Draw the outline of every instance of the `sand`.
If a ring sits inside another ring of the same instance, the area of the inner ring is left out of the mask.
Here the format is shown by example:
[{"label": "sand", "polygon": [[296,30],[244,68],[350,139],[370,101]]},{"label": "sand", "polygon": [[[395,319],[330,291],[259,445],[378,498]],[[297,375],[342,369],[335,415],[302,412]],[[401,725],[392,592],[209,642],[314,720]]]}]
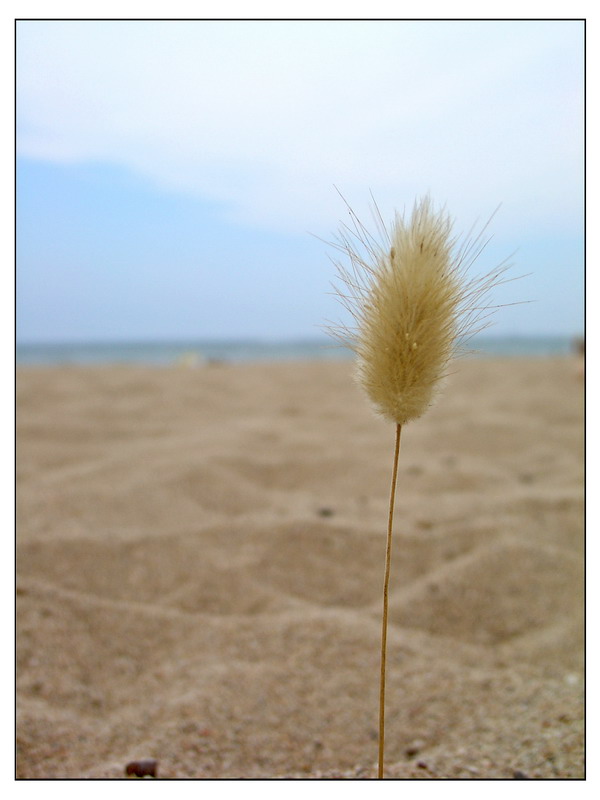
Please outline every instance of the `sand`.
[{"label": "sand", "polygon": [[[121,778],[132,759],[157,758],[159,778],[371,777],[376,776],[381,598],[394,429],[374,415],[352,379],[350,362],[314,363],[157,368],[119,367],[19,368],[17,380],[17,776],[24,778]],[[581,778],[583,774],[583,384],[574,359],[517,360],[470,359],[460,363],[435,408],[403,431],[390,594],[386,746],[387,778]]]}]

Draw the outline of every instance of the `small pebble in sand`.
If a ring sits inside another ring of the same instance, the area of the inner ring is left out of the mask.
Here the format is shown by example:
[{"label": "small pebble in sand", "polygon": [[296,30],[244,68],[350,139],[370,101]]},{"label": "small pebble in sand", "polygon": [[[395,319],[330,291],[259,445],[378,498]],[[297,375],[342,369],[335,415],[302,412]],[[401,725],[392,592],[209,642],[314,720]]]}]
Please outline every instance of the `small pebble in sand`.
[{"label": "small pebble in sand", "polygon": [[533,483],[534,479],[533,475],[529,473],[523,473],[518,476],[518,480],[522,483],[528,484]]},{"label": "small pebble in sand", "polygon": [[513,773],[513,778],[516,779],[529,779],[529,776],[523,772],[519,770],[515,770]]},{"label": "small pebble in sand", "polygon": [[416,756],[423,748],[424,744],[421,740],[417,740],[408,745],[405,749],[405,755],[409,758]]},{"label": "small pebble in sand", "polygon": [[322,507],[317,510],[320,517],[329,517],[333,516],[334,512],[332,508],[326,507]]},{"label": "small pebble in sand", "polygon": [[133,761],[127,764],[125,768],[125,773],[127,776],[143,778],[146,777],[150,777],[157,778],[157,770],[158,762],[153,759],[143,759],[141,760]]}]

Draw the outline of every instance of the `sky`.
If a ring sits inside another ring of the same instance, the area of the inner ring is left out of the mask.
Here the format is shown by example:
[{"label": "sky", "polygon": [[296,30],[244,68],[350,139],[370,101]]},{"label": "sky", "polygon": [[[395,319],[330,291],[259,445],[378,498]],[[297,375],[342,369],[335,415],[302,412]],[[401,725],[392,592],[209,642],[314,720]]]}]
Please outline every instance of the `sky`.
[{"label": "sky", "polygon": [[17,23],[17,339],[22,342],[260,338],[272,340],[319,336],[326,322],[349,319],[330,291],[335,274],[329,242],[349,216],[342,196],[370,228],[372,195],[387,221],[427,193],[454,218],[457,236],[490,220],[492,239],[472,269],[482,274],[509,257],[513,281],[497,289],[493,300],[500,305],[492,332],[498,335],[577,335],[583,332],[584,269],[583,264],[583,23],[579,21],[113,21],[21,21]]}]

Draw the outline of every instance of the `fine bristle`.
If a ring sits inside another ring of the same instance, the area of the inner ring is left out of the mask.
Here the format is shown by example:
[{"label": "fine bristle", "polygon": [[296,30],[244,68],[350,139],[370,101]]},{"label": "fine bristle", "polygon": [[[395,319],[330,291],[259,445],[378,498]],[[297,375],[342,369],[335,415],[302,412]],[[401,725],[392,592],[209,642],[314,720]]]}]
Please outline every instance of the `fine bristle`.
[{"label": "fine bristle", "polygon": [[353,329],[338,326],[330,332],[354,350],[357,356],[357,376],[377,411],[387,419],[401,425],[422,415],[431,404],[451,358],[461,343],[483,327],[480,323],[489,314],[484,298],[506,268],[502,266],[483,278],[467,280],[464,273],[482,248],[481,235],[459,247],[452,237],[452,223],[446,212],[434,212],[430,199],[426,197],[416,204],[408,221],[397,214],[389,232],[378,217],[382,243],[372,236],[351,212],[354,228],[342,228],[335,246],[349,258],[349,266],[336,263],[345,289],[336,289],[338,296],[354,317],[357,326]]}]

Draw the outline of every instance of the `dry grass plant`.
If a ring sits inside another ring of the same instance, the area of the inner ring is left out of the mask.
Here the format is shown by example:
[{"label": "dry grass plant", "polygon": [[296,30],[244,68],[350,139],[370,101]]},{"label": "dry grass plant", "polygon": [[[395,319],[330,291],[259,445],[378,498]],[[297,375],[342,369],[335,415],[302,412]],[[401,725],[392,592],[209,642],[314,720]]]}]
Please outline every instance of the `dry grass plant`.
[{"label": "dry grass plant", "polygon": [[451,359],[465,350],[471,337],[487,327],[496,307],[489,303],[491,289],[506,281],[503,277],[510,265],[505,262],[483,276],[471,278],[468,272],[490,239],[485,237],[489,222],[472,238],[473,228],[462,241],[452,235],[453,223],[445,210],[436,211],[429,197],[416,201],[409,218],[397,213],[390,228],[386,227],[376,203],[373,207],[377,235],[371,234],[348,205],[350,224],[341,227],[332,245],[343,254],[344,260],[333,259],[341,282],[333,289],[353,318],[354,326],[336,325],[328,327],[329,332],[356,354],[356,376],[378,413],[394,424],[396,432],[390,495],[383,592],[379,712],[378,778],[384,778],[385,690],[389,588],[394,510],[399,458],[401,430],[405,424],[420,417],[432,403],[448,370]]}]

